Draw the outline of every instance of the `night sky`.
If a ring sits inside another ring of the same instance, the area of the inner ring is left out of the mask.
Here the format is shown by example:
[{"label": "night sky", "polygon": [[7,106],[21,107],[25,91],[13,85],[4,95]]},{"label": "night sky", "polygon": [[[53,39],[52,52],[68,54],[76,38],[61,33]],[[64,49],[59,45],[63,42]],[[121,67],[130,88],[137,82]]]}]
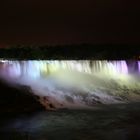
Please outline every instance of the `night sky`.
[{"label": "night sky", "polygon": [[113,43],[140,44],[140,24],[139,20],[140,16],[139,3],[134,1],[118,0],[64,0],[49,0],[51,1],[43,0],[38,1],[34,0],[2,0],[0,3],[0,45],[3,46],[8,44],[31,43],[61,44],[84,43],[102,44],[107,43]]}]

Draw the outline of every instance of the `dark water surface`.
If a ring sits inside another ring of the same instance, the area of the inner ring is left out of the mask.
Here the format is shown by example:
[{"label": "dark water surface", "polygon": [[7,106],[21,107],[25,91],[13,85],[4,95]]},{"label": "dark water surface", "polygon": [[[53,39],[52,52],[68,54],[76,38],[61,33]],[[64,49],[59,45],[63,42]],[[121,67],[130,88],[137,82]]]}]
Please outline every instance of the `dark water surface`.
[{"label": "dark water surface", "polygon": [[26,113],[0,113],[0,140],[140,140],[140,103],[132,103],[128,104],[105,106],[100,108],[96,110],[69,110],[49,111],[45,111]]}]

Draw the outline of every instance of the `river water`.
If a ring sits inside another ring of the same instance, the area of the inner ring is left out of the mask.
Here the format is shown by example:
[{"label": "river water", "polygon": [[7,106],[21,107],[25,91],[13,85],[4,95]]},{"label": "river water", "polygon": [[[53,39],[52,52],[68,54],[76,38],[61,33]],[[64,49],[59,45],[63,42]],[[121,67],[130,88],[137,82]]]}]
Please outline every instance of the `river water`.
[{"label": "river water", "polygon": [[140,113],[140,103],[130,103],[132,104],[110,105],[101,107],[101,106],[96,109],[92,110],[69,110],[49,111],[45,111],[15,114],[5,115],[1,113],[0,122],[1,127],[0,128],[0,139],[3,140],[59,140],[113,140],[111,139],[118,140],[140,140],[140,119],[139,121]]}]

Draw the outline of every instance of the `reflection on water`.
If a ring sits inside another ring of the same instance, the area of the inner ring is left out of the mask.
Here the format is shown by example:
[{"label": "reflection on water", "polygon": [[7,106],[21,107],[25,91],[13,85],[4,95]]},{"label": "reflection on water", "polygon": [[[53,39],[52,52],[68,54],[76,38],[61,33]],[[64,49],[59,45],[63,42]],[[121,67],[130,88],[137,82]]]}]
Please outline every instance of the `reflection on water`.
[{"label": "reflection on water", "polygon": [[2,78],[12,83],[29,86],[34,94],[40,97],[39,100],[42,104],[48,108],[48,106],[56,108],[83,108],[92,107],[96,104],[108,104],[121,103],[125,103],[133,101],[140,101],[140,61],[127,61],[123,60],[119,61],[91,61],[87,60],[81,61],[41,61],[43,60],[37,61],[19,61],[1,60],[0,69],[0,74]]}]

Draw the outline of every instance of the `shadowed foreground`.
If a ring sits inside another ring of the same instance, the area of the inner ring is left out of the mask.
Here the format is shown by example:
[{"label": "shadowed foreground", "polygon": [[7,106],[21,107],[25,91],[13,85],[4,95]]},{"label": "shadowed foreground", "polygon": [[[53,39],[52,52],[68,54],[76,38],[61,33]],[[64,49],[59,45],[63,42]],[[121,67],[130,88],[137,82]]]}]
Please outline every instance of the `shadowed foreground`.
[{"label": "shadowed foreground", "polygon": [[25,112],[29,112],[38,110],[42,110],[44,109],[40,103],[34,98],[36,98],[34,95],[33,97],[29,87],[27,86],[19,86],[21,85],[16,86],[16,85],[13,87],[9,85],[4,82],[0,81],[0,111],[2,115],[6,115],[3,113],[12,112],[10,113],[14,112],[21,113]]},{"label": "shadowed foreground", "polygon": [[113,105],[101,107],[96,110],[61,110],[54,112],[49,112],[43,111],[31,113],[25,114],[27,113],[19,114],[10,114],[4,115],[7,117],[2,117],[2,111],[0,114],[0,139],[3,140],[59,140],[113,140],[140,140],[140,119],[139,121],[140,115],[140,103],[132,103],[130,104]]}]

